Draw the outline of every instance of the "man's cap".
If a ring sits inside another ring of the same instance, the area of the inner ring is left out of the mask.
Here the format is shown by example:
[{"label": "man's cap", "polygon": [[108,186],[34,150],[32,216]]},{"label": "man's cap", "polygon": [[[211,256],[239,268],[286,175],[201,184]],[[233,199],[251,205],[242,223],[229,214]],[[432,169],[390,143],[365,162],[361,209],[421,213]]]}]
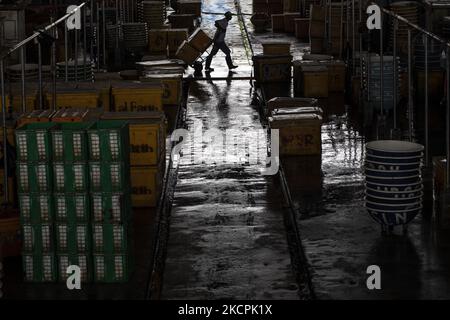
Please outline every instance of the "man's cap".
[{"label": "man's cap", "polygon": [[223,15],[226,17],[232,17],[232,13],[229,11],[228,11]]}]

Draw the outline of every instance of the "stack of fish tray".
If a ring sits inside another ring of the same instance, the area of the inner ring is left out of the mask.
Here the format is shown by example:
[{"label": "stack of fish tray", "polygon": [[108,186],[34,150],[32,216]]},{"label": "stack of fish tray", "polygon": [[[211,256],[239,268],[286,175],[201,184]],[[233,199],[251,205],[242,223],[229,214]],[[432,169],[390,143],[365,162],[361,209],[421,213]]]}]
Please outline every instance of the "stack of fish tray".
[{"label": "stack of fish tray", "polygon": [[411,221],[422,209],[422,202],[423,190],[421,174],[421,169],[423,154],[423,146],[415,143],[402,141],[388,140],[380,140],[367,143],[366,148],[365,170],[366,182],[366,207],[370,215],[373,219],[384,227],[393,227],[399,225],[405,225]]},{"label": "stack of fish tray", "polygon": [[[11,65],[7,67],[6,74],[9,81],[14,82],[20,82],[22,79],[22,66],[21,64],[17,64],[15,65]],[[37,64],[25,64],[25,80],[28,81],[37,81],[39,72],[39,68]]]},{"label": "stack of fish tray", "polygon": [[138,52],[143,51],[147,48],[148,44],[148,29],[146,23],[122,23],[122,29],[124,44],[127,50],[134,52]]},{"label": "stack of fish tray", "polygon": [[162,27],[165,21],[166,17],[166,6],[165,1],[142,1],[141,4],[142,16],[143,22],[147,23],[148,29],[157,29]]},{"label": "stack of fish tray", "polygon": [[[406,19],[410,22],[414,24],[419,25],[422,12],[422,4],[417,1],[398,1],[390,4],[390,10]],[[396,36],[397,34],[397,52],[401,54],[407,54],[408,46],[408,31],[409,27],[406,23],[399,21]],[[391,46],[393,43],[393,29],[394,27],[392,22],[391,27]],[[411,28],[411,32],[415,33],[415,29]]]},{"label": "stack of fish tray", "polygon": [[130,275],[133,264],[132,222],[131,201],[130,164],[129,127],[126,121],[112,120],[100,120],[88,129],[89,173],[92,232],[94,278],[95,282],[123,282],[128,280]]},{"label": "stack of fish tray", "polygon": [[77,81],[94,81],[94,73],[93,64],[88,58],[85,63],[83,58],[79,58],[75,63],[75,60],[70,60],[66,63],[65,61],[56,63],[56,73],[57,79],[64,80],[66,79],[66,68],[67,70],[67,80],[72,82]]},{"label": "stack of fish tray", "polygon": [[22,257],[25,281],[34,282],[52,282],[57,280],[57,269],[54,221],[55,217],[52,192],[53,188],[53,172],[51,163],[52,155],[51,130],[57,125],[49,122],[26,124],[16,130],[17,163],[16,168],[19,205],[22,231],[23,247]]}]

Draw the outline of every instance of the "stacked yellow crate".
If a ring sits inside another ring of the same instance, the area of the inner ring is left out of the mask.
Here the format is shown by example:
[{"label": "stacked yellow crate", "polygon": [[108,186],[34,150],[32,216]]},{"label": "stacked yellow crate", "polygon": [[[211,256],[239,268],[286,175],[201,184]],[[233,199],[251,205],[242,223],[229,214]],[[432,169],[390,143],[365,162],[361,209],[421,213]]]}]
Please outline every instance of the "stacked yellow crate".
[{"label": "stacked yellow crate", "polygon": [[162,97],[163,89],[161,83],[146,83],[131,81],[123,81],[119,82],[114,82],[111,89],[113,110],[119,112],[123,112],[162,111]]},{"label": "stacked yellow crate", "polygon": [[[56,90],[56,109],[67,108],[98,108],[100,105],[100,95],[99,91],[93,86],[86,87],[86,86],[77,84],[69,83],[64,83],[60,82],[62,83],[57,83]],[[52,108],[53,104],[53,94],[49,86],[46,94],[47,102],[49,107]]]},{"label": "stacked yellow crate", "polygon": [[166,162],[165,156],[166,150],[166,119],[163,113],[159,112],[110,112],[102,114],[101,119],[108,120],[127,120],[129,124],[130,148],[130,168],[132,191],[132,207],[156,207],[162,188]]}]

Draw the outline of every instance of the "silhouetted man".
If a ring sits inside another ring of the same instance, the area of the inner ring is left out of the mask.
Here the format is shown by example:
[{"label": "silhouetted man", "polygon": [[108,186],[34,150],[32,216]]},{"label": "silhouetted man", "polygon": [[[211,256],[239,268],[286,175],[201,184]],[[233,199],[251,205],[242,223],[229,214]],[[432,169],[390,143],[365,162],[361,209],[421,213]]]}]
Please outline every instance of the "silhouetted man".
[{"label": "silhouetted man", "polygon": [[225,42],[226,31],[228,26],[228,22],[232,19],[232,13],[228,11],[224,14],[225,18],[215,21],[215,25],[217,29],[213,41],[213,47],[211,52],[206,60],[205,71],[210,72],[214,71],[214,69],[210,67],[213,58],[217,53],[220,50],[225,53],[226,57],[226,62],[230,70],[238,67],[233,65],[231,57],[231,52],[229,48]]}]

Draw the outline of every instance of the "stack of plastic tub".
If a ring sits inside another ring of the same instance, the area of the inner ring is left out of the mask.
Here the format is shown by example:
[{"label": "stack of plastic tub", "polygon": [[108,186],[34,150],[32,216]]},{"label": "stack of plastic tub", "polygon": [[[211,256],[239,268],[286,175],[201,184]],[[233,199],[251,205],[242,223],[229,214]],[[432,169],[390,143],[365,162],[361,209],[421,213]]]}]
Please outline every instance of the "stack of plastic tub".
[{"label": "stack of plastic tub", "polygon": [[423,154],[423,145],[410,142],[390,140],[380,140],[367,143],[366,146],[365,173],[366,179],[366,207],[371,217],[376,221],[381,224],[383,228],[387,227],[391,228],[398,225],[406,226],[421,211],[422,207],[423,186],[422,185],[421,169]]}]

